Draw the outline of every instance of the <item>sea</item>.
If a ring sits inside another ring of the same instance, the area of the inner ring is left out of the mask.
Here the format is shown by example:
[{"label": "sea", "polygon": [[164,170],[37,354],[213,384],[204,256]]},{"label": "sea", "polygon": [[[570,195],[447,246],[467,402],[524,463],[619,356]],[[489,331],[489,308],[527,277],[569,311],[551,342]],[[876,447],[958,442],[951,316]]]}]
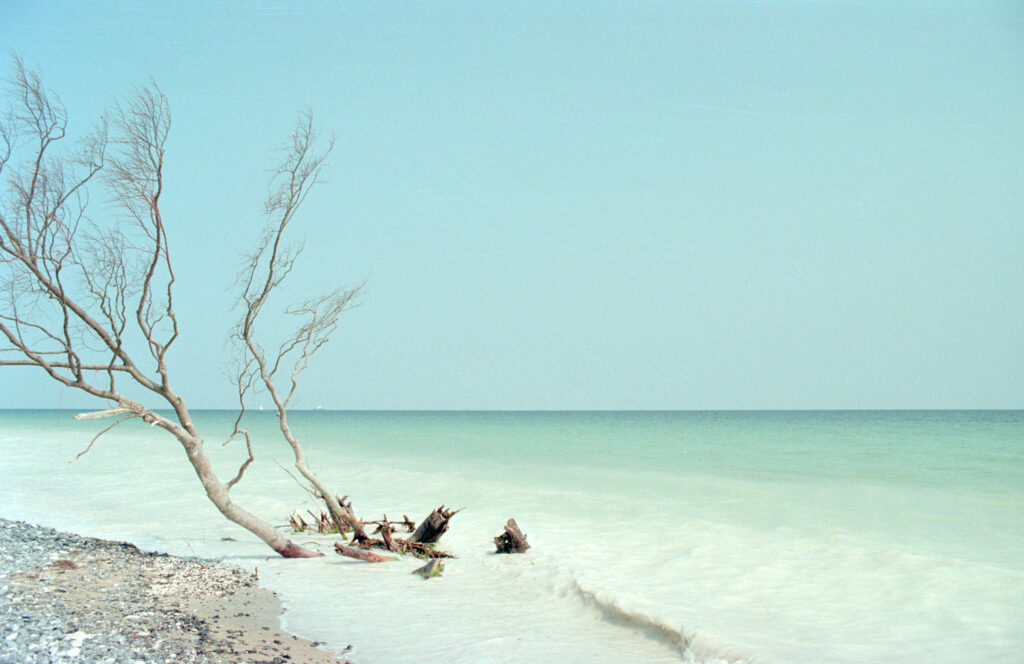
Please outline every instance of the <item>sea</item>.
[{"label": "sea", "polygon": [[[367,564],[331,553],[334,537],[296,532],[294,540],[330,552],[319,559],[285,560],[219,514],[207,499],[178,442],[157,428],[127,421],[96,440],[89,453],[70,463],[110,421],[73,421],[71,411],[0,411],[0,515],[93,536],[131,541],[144,549],[208,558],[257,570],[260,581],[284,600],[283,626],[361,664],[558,662],[563,663],[1024,663],[1024,411],[650,412],[292,412],[288,419],[308,453],[311,467],[366,520],[407,516],[418,522],[438,505],[459,510],[439,545],[453,554],[440,578],[425,580],[411,572],[423,563],[411,557],[384,564]],[[231,494],[236,502],[286,530],[290,514],[319,509],[289,471],[292,453],[278,433],[272,411],[249,413],[257,460]],[[232,477],[245,457],[244,440],[223,445],[235,413],[203,410],[194,416],[222,480]],[[493,539],[514,517],[533,547],[521,555],[496,555]]]}]

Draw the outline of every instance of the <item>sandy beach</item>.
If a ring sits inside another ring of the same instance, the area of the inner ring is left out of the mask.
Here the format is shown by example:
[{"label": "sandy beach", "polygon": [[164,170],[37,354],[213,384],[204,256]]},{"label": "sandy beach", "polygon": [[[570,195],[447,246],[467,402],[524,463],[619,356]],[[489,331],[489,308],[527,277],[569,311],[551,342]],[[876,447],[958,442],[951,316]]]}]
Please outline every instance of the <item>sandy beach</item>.
[{"label": "sandy beach", "polygon": [[[0,639],[0,663],[68,662],[185,664],[215,662],[349,664],[320,648],[320,644],[283,632],[278,625],[282,607],[274,593],[259,587],[256,575],[207,560],[192,560],[141,551],[132,544],[83,537],[25,523],[0,519]],[[331,644],[336,650],[344,650],[347,644]]]}]

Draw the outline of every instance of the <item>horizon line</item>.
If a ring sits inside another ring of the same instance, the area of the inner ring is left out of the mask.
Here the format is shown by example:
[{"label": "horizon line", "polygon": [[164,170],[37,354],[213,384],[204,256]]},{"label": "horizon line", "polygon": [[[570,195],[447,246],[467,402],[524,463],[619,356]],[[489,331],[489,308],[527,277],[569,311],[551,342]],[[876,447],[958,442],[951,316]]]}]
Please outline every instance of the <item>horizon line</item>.
[{"label": "horizon line", "polygon": [[[903,408],[899,407],[867,408],[684,408],[593,408],[567,409],[559,408],[541,409],[521,408],[503,409],[481,408],[318,408],[289,408],[289,413],[429,413],[518,413],[531,414],[548,413],[552,414],[563,413],[736,413],[803,412],[807,413],[866,412],[1024,412],[1024,407],[1007,408],[993,407],[919,407]],[[0,412],[35,411],[86,411],[90,408],[40,407],[0,407]],[[238,408],[190,408],[189,412],[239,412]],[[245,413],[256,413],[275,414],[274,409],[247,408]],[[153,408],[155,412],[174,411],[170,408]]]}]

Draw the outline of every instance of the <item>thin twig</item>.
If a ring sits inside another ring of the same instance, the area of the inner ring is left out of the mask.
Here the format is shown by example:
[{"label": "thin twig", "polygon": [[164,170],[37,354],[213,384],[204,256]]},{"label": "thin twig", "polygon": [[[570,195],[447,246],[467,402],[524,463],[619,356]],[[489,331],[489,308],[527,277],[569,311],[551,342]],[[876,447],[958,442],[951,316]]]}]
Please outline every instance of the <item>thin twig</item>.
[{"label": "thin twig", "polygon": [[254,461],[254,454],[251,439],[248,428],[245,428],[240,431],[245,437],[248,454],[248,458],[241,465],[235,477],[225,484],[226,488],[229,491],[240,481],[248,468]]},{"label": "thin twig", "polygon": [[81,457],[90,451],[96,441],[103,435],[126,420],[140,417],[140,415],[133,413],[128,415],[123,416],[100,432],[93,437],[86,448],[77,454],[74,459],[68,462],[69,464],[77,462]]},{"label": "thin twig", "polygon": [[320,496],[301,482],[290,470],[282,465],[274,458],[275,465],[276,464],[283,470],[305,491],[315,500],[321,500]]}]

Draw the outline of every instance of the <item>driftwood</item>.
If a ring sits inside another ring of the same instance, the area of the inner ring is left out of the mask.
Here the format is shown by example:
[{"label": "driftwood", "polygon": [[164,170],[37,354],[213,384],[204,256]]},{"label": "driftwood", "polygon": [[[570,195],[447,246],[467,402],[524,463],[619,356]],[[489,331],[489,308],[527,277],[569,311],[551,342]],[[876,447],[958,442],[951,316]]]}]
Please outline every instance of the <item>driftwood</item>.
[{"label": "driftwood", "polygon": [[360,521],[360,525],[366,526],[373,525],[378,527],[374,530],[374,534],[378,533],[385,524],[392,527],[397,525],[405,528],[410,533],[414,532],[416,525],[408,516],[403,514],[403,519],[398,521],[389,520],[385,514],[384,519],[380,521]]},{"label": "driftwood", "polygon": [[526,540],[526,534],[522,533],[519,528],[514,519],[509,519],[502,534],[494,538],[495,545],[498,553],[522,553],[531,547]]},{"label": "driftwood", "polygon": [[339,532],[337,526],[330,515],[322,511],[319,515],[315,515],[312,511],[308,510],[307,511],[313,519],[319,533]]},{"label": "driftwood", "polygon": [[396,547],[396,552],[403,553],[410,553],[418,557],[425,558],[454,558],[454,555],[445,551],[434,548],[431,544],[410,541],[399,538],[394,538],[394,542]]},{"label": "driftwood", "polygon": [[[341,555],[369,562],[394,561],[396,557],[375,553],[369,549],[377,548],[401,555],[410,554],[427,559],[429,563],[414,571],[428,578],[440,575],[444,565],[438,559],[455,557],[453,555],[435,548],[434,544],[448,529],[450,520],[459,510],[449,510],[443,505],[431,512],[417,528],[406,514],[401,521],[391,521],[385,513],[379,521],[363,521],[356,519],[350,503],[346,496],[335,500],[344,513],[344,524],[338,523],[342,520],[322,511],[319,515],[307,510],[313,522],[309,523],[300,515],[294,512],[290,519],[291,526],[298,532],[315,526],[320,533],[339,532],[339,526],[343,527],[342,533],[351,530],[353,534],[351,546],[341,542],[335,542],[335,550]],[[521,553],[531,548],[526,535],[519,528],[514,519],[508,519],[503,533],[494,538],[497,553]],[[408,540],[393,536],[396,525],[413,533]],[[374,534],[380,534],[381,539],[374,539],[365,534],[363,526],[375,525]]]},{"label": "driftwood", "polygon": [[[337,516],[328,504],[328,512],[321,511],[319,515],[307,510],[312,521],[308,522],[301,514],[293,513],[289,520],[292,528],[299,532],[315,527],[319,533],[340,533],[352,532],[352,539],[349,543],[335,542],[335,549],[341,555],[370,562],[396,561],[395,557],[374,553],[369,549],[377,548],[401,555],[409,554],[426,559],[455,558],[452,554],[435,549],[434,544],[448,528],[450,520],[459,510],[449,510],[443,505],[432,511],[419,527],[406,515],[399,521],[390,520],[386,514],[378,521],[363,521],[356,518],[350,502],[346,502],[348,496],[334,498],[343,513]],[[401,527],[412,534],[408,540],[394,536],[395,526]],[[366,534],[364,526],[376,525],[375,534],[380,534],[381,539],[375,539]]]},{"label": "driftwood", "polygon": [[402,554],[410,553],[418,557],[434,559],[439,558],[453,558],[454,556],[446,552],[435,549],[433,545],[394,537],[391,523],[398,523],[404,525],[409,521],[407,516],[405,522],[390,522],[385,514],[383,520],[378,523],[377,532],[382,535],[382,540],[369,540],[359,546],[374,546],[386,549],[395,553]]},{"label": "driftwood", "polygon": [[460,510],[446,510],[443,504],[440,507],[432,511],[428,517],[424,519],[410,537],[409,540],[413,542],[418,542],[427,544],[432,543],[436,543],[448,528],[450,519]]},{"label": "driftwood", "polygon": [[353,531],[352,541],[361,544],[367,542],[369,538],[364,531],[360,522],[355,516],[351,501],[346,502],[348,495],[339,498],[335,495],[335,499],[341,510],[341,514],[335,514],[330,505],[326,500],[324,500],[340,534],[350,529]]},{"label": "driftwood", "polygon": [[383,524],[376,529],[381,533],[385,546],[388,550],[395,551],[395,544],[391,535],[392,530],[388,522],[385,514]]},{"label": "driftwood", "polygon": [[[302,532],[315,527],[316,531],[321,534],[331,534],[339,532],[337,522],[326,512],[321,511],[319,515],[307,509],[307,512],[312,521],[308,522],[301,514],[293,513],[288,520],[294,532]],[[350,531],[352,528],[345,528],[345,532]]]},{"label": "driftwood", "polygon": [[302,532],[306,530],[309,526],[302,518],[301,516],[294,512],[289,519],[290,524],[295,532]]},{"label": "driftwood", "polygon": [[437,559],[431,559],[427,564],[413,571],[413,573],[422,575],[426,580],[441,575],[444,569],[444,564]]},{"label": "driftwood", "polygon": [[[316,514],[311,510],[306,509],[312,521],[307,523],[303,516],[297,513],[293,513],[288,520],[294,532],[302,532],[314,526],[319,534],[343,534],[353,532],[352,542],[361,545],[371,541],[363,528],[364,523],[355,518],[351,502],[346,502],[347,496],[339,498],[335,495],[335,500],[341,511],[334,510],[329,503],[318,491],[315,496],[324,502],[327,510]],[[405,522],[399,522],[405,526]]]},{"label": "driftwood", "polygon": [[336,551],[341,555],[369,562],[384,562],[397,560],[396,558],[375,553],[366,549],[351,547],[336,541],[335,546]]}]

